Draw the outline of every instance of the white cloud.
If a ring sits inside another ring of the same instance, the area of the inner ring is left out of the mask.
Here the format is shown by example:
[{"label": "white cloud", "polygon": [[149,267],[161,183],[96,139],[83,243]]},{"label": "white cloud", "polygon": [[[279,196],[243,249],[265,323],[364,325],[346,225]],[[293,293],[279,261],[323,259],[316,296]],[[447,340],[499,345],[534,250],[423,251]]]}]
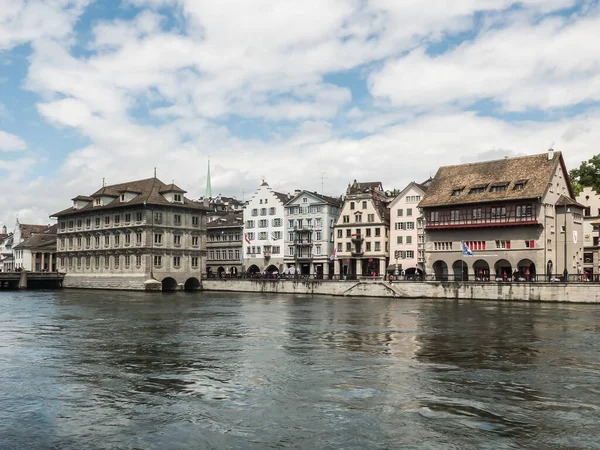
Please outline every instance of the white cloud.
[{"label": "white cloud", "polygon": [[550,109],[574,105],[586,101],[600,101],[600,44],[598,40],[589,38],[600,28],[600,15],[596,10],[593,15],[576,19],[551,17],[535,25],[521,22],[500,30],[488,31],[448,52],[438,56],[429,56],[423,47],[414,50],[404,57],[389,61],[380,72],[373,74],[370,79],[371,90],[374,95],[389,98],[393,105],[418,108],[431,107],[453,102],[466,104],[481,99],[490,98],[498,102],[507,110],[520,111],[530,108]]},{"label": "white cloud", "polygon": [[27,147],[26,143],[19,137],[13,134],[8,133],[0,130],[0,152],[11,152],[16,151],[25,150]]}]

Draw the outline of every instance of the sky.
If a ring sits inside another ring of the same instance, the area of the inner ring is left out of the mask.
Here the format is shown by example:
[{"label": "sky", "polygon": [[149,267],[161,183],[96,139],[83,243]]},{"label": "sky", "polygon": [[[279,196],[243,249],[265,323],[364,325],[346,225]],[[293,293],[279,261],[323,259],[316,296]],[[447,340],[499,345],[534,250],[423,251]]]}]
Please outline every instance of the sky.
[{"label": "sky", "polygon": [[550,147],[563,152],[569,170],[600,151],[600,6],[597,1],[555,0],[462,0],[428,2],[413,0],[41,0],[0,0],[0,223],[12,230],[17,216],[21,223],[51,223],[50,215],[71,205],[71,197],[91,194],[103,185],[151,177],[156,166],[157,177],[169,184],[173,179],[193,200],[204,195],[209,157],[213,193],[248,199],[265,179],[274,190],[284,192],[305,189],[338,196],[351,181],[381,181],[386,189],[401,189],[412,181],[422,181],[435,174],[439,166],[546,152]]}]

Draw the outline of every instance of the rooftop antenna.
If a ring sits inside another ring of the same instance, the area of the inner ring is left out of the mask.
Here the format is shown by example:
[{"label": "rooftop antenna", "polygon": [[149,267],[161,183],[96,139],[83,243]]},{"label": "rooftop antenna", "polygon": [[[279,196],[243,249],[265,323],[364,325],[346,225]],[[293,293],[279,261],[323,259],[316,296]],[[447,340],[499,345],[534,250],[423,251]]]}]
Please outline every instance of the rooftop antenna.
[{"label": "rooftop antenna", "polygon": [[102,178],[102,187],[105,187],[105,178]]},{"label": "rooftop antenna", "polygon": [[154,167],[154,177],[155,179],[157,175],[156,172],[156,167]]}]

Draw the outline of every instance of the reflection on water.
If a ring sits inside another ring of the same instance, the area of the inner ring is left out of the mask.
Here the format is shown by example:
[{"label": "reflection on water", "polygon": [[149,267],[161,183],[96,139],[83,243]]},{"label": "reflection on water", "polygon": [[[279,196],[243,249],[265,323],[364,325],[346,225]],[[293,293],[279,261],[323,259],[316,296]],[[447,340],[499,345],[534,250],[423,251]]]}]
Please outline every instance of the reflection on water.
[{"label": "reflection on water", "polygon": [[0,292],[0,401],[0,448],[20,449],[43,448],[350,448],[600,448],[597,425],[600,421],[600,350],[598,339],[600,311],[595,305],[573,305],[344,298],[211,293],[175,294],[115,293],[64,290],[49,292]]}]

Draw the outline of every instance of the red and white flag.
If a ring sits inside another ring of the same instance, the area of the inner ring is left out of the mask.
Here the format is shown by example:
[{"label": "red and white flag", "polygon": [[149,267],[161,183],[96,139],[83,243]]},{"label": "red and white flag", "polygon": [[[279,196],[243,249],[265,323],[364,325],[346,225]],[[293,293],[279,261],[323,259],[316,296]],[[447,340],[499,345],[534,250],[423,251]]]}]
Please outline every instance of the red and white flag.
[{"label": "red and white flag", "polygon": [[331,259],[332,261],[336,259],[337,257],[337,248],[334,248],[334,249],[330,257],[330,261]]},{"label": "red and white flag", "polygon": [[244,234],[244,239],[247,244],[250,244],[251,242],[251,241],[247,234]]}]

